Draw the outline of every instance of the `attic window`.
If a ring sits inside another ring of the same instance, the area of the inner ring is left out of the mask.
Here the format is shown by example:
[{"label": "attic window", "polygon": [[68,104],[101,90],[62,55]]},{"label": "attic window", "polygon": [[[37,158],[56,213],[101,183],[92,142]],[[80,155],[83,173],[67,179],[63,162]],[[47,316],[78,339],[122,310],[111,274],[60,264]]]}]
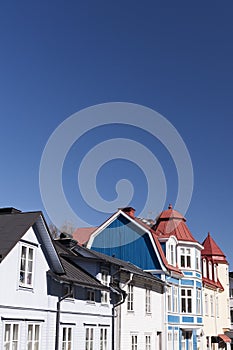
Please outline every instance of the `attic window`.
[{"label": "attic window", "polygon": [[34,247],[31,247],[26,245],[22,245],[21,247],[20,264],[20,286],[25,287],[32,288],[33,282],[34,259]]}]

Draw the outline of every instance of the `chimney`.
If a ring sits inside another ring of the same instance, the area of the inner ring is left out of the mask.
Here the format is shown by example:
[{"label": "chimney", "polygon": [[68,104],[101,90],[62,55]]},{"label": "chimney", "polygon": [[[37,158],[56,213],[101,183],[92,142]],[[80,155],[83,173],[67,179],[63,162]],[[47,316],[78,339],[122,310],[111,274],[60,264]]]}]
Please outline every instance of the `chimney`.
[{"label": "chimney", "polygon": [[16,214],[21,213],[21,211],[15,208],[11,207],[8,207],[4,208],[0,208],[0,214]]},{"label": "chimney", "polygon": [[59,237],[55,240],[57,241],[67,248],[69,249],[77,245],[77,241],[72,238],[72,236],[64,232],[62,232]]},{"label": "chimney", "polygon": [[132,217],[133,218],[135,218],[135,214],[134,216],[135,212],[135,209],[132,207],[127,207],[123,208],[119,208],[128,215]]}]

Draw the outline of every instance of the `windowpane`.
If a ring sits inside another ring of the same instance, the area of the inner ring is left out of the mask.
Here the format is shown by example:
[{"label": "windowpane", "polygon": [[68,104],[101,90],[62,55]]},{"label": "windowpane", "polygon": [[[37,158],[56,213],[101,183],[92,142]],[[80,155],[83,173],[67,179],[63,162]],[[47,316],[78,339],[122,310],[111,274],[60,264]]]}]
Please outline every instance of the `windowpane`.
[{"label": "windowpane", "polygon": [[127,306],[127,310],[129,311],[133,311],[133,306],[134,308],[133,303],[134,299],[133,292],[133,285],[129,284],[128,287],[128,291]]},{"label": "windowpane", "polygon": [[28,327],[27,348],[27,350],[38,350],[39,348],[39,339],[40,329],[40,325],[36,324],[29,324]]},{"label": "windowpane", "polygon": [[34,249],[26,246],[22,246],[21,251],[20,273],[20,283],[21,285],[31,287],[32,285],[33,264],[33,261]]},{"label": "windowpane", "polygon": [[13,324],[5,324],[4,335],[4,350],[18,350],[18,345],[19,329],[19,325],[17,324]]}]

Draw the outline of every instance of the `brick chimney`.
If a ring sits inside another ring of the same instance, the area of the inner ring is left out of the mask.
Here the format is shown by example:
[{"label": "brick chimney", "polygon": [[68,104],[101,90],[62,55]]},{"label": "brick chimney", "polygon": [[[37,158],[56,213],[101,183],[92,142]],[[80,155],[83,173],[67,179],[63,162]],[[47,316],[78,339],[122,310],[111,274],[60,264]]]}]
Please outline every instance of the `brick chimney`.
[{"label": "brick chimney", "polygon": [[135,214],[134,216],[135,212],[135,209],[132,207],[127,207],[123,208],[119,208],[128,215],[132,217],[133,218],[135,218]]}]

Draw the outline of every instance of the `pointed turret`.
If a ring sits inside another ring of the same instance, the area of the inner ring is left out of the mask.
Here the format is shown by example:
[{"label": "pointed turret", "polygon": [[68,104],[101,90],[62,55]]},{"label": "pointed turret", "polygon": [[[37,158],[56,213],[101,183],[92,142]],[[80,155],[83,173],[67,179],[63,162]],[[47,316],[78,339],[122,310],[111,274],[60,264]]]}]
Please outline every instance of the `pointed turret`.
[{"label": "pointed turret", "polygon": [[209,232],[206,238],[202,244],[204,247],[201,254],[202,254],[202,257],[206,257],[208,260],[212,260],[215,263],[227,263],[226,257],[225,255],[219,247],[211,236]]}]

